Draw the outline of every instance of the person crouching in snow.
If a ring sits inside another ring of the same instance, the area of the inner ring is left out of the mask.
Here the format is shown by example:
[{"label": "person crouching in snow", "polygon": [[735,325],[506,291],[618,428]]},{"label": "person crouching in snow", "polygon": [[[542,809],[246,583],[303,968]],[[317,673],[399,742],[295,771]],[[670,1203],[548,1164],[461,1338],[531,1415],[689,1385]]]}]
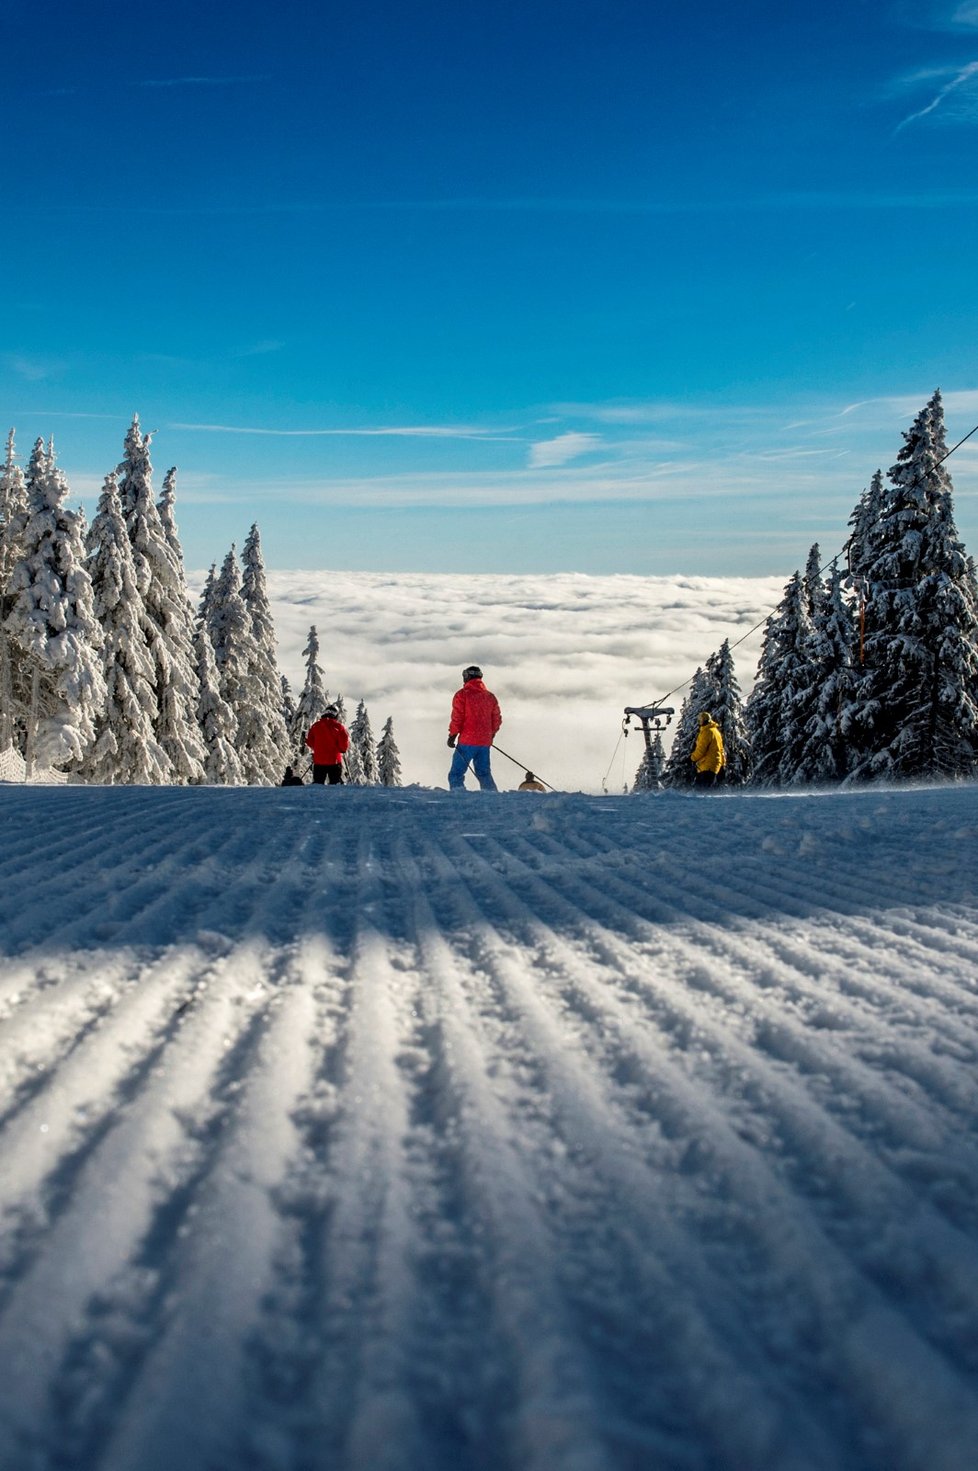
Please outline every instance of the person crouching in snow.
[{"label": "person crouching in snow", "polygon": [[490,770],[490,750],[495,735],[501,724],[500,708],[496,696],[485,687],[480,667],[473,665],[462,671],[463,685],[454,695],[447,744],[455,750],[448,779],[450,791],[464,790],[465,775],[471,763],[482,790],[498,791]]},{"label": "person crouching in snow", "polygon": [[709,712],[704,711],[699,714],[699,728],[696,741],[690,758],[696,768],[695,784],[697,788],[710,788],[714,786],[726,763],[723,738],[720,729]]},{"label": "person crouching in snow", "polygon": [[538,779],[532,771],[527,771],[523,780],[518,787],[518,791],[524,791],[545,792],[546,788],[542,782]]},{"label": "person crouching in snow", "polygon": [[342,784],[342,756],[349,746],[349,736],[346,728],[338,718],[339,712],[336,706],[330,705],[308,731],[305,743],[313,752],[313,784]]}]

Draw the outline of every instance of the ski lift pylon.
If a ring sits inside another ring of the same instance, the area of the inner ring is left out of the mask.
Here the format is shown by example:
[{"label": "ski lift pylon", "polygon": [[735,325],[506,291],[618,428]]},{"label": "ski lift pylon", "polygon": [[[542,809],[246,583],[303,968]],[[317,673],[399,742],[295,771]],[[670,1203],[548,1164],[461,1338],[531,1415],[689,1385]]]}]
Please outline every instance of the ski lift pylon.
[{"label": "ski lift pylon", "polygon": [[625,707],[622,725],[623,733],[627,736],[631,718],[634,717],[641,722],[646,748],[650,750],[653,740],[653,733],[666,729],[675,713],[674,708],[660,705],[637,707]]}]

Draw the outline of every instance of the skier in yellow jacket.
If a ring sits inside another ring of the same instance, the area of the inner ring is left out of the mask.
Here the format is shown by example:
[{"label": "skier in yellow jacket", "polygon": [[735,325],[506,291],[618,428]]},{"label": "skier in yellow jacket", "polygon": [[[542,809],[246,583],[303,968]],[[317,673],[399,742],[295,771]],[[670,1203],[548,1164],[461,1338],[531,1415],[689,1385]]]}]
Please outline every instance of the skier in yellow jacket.
[{"label": "skier in yellow jacket", "polygon": [[696,741],[690,758],[696,768],[695,785],[699,788],[707,789],[715,785],[726,764],[723,738],[720,729],[709,712],[704,711],[699,714],[699,728]]}]

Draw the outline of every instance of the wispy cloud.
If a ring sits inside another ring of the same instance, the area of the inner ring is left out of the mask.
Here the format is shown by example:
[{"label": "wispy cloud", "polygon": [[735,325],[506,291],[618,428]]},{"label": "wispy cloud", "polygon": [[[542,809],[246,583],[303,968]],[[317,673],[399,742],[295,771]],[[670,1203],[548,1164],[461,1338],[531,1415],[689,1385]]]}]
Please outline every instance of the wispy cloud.
[{"label": "wispy cloud", "polygon": [[129,82],[129,86],[135,88],[144,88],[217,87],[257,83],[268,79],[267,75],[261,76],[248,76],[190,75],[177,77],[152,79],[148,78]]},{"label": "wispy cloud", "polygon": [[17,411],[16,417],[27,419],[43,419],[44,421],[55,418],[61,418],[75,420],[96,420],[109,421],[118,425],[127,423],[125,413],[111,413],[80,411],[72,411],[30,408]]},{"label": "wispy cloud", "polygon": [[365,438],[388,437],[422,439],[468,440],[498,442],[513,442],[512,434],[491,432],[477,426],[440,426],[424,425],[306,428],[277,428],[254,426],[242,426],[205,423],[175,422],[167,426],[173,430],[242,435],[294,438]]},{"label": "wispy cloud", "polygon": [[530,446],[529,465],[531,469],[557,467],[565,464],[600,447],[601,439],[593,434],[577,432],[567,432],[549,440],[539,442]]},{"label": "wispy cloud", "polygon": [[952,24],[969,29],[978,27],[978,0],[965,0],[965,3],[960,4],[952,15]]},{"label": "wispy cloud", "polygon": [[28,382],[41,382],[53,377],[58,377],[64,372],[66,365],[62,360],[47,360],[16,354],[5,355],[4,361],[9,371]]},{"label": "wispy cloud", "polygon": [[582,417],[601,424],[632,426],[675,420],[679,415],[689,415],[692,411],[691,406],[664,400],[650,401],[629,401],[586,403],[573,401],[557,403],[552,406],[553,414],[559,417]]},{"label": "wispy cloud", "polygon": [[[843,407],[839,412],[840,419],[860,412],[868,421],[877,424],[884,424],[899,420],[911,421],[935,389],[922,387],[919,393],[883,396],[857,401]],[[942,391],[942,400],[946,417],[953,416],[978,417],[978,389]]]},{"label": "wispy cloud", "polygon": [[275,339],[266,339],[238,349],[232,352],[231,356],[238,358],[248,358],[258,356],[272,355],[283,350],[286,344],[282,341]]},{"label": "wispy cloud", "polygon": [[955,120],[978,121],[978,61],[973,61],[958,69],[944,68],[917,74],[916,82],[932,82],[943,77],[948,79],[937,90],[926,105],[903,118],[894,131],[898,133],[910,125],[934,113],[940,108],[948,111],[945,105],[950,97],[964,104],[954,108],[952,114]]}]

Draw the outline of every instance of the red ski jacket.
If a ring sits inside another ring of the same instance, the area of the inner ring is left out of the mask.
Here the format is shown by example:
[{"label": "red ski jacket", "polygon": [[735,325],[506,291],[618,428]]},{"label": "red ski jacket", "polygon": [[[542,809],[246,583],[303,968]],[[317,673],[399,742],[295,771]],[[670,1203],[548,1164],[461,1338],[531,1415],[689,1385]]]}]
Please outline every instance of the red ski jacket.
[{"label": "red ski jacket", "polygon": [[340,721],[324,716],[315,722],[306,735],[306,745],[313,751],[313,760],[316,765],[334,765],[340,762],[342,755],[349,747],[349,736],[347,730]]},{"label": "red ski jacket", "polygon": [[481,679],[471,679],[456,692],[453,698],[449,735],[456,735],[460,745],[490,746],[502,722],[499,704],[494,694],[488,690]]}]

